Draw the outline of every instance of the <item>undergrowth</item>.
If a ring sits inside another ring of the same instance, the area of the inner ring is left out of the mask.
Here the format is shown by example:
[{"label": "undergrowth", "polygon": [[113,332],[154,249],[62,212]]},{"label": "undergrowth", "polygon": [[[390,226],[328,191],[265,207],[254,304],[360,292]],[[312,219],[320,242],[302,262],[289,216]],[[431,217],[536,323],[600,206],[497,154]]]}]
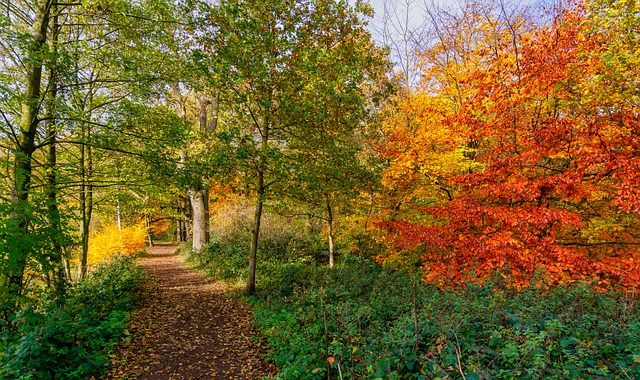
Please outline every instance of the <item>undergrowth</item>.
[{"label": "undergrowth", "polygon": [[[317,251],[322,249],[317,240],[309,238],[306,249],[299,238],[294,238],[296,251],[276,252],[268,249],[276,244],[266,236],[258,267],[258,293],[248,300],[254,304],[256,324],[269,345],[269,359],[281,369],[276,379],[586,379],[640,379],[640,315],[635,294],[604,294],[593,291],[586,285],[573,285],[546,291],[531,287],[518,292],[507,289],[499,282],[452,291],[444,291],[421,282],[415,275],[381,266],[366,259],[348,255],[343,256],[335,268],[329,270],[318,258]],[[191,260],[202,267],[212,277],[230,282],[242,281],[246,275],[247,254],[246,237],[239,236],[212,243],[203,253],[191,256]]]},{"label": "undergrowth", "polygon": [[129,311],[133,308],[137,292],[145,275],[130,256],[116,256],[110,261],[99,265],[93,273],[83,281],[69,290],[64,299],[49,299],[45,297],[38,302],[30,305],[15,315],[13,322],[14,330],[3,329],[0,344],[2,351],[0,358],[0,379],[87,379],[93,376],[97,377],[104,372],[109,352],[123,335],[123,331],[129,324]]}]

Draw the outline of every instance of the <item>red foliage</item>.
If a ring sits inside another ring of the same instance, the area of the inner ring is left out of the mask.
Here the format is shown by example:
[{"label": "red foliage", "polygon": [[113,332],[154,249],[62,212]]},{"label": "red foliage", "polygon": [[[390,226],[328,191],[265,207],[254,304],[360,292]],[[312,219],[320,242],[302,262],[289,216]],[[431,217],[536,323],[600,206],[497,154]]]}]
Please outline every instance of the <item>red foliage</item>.
[{"label": "red foliage", "polygon": [[[414,207],[413,212],[433,216],[432,222],[426,223],[396,219],[382,225],[394,234],[397,250],[426,246],[424,260],[427,280],[443,285],[486,280],[498,269],[504,269],[513,287],[527,286],[537,273],[543,273],[550,285],[589,279],[604,287],[619,285],[633,287],[640,285],[640,264],[638,223],[640,211],[640,130],[638,126],[638,105],[621,96],[613,96],[625,92],[625,76],[618,80],[609,73],[611,47],[603,35],[610,31],[594,28],[593,15],[579,7],[561,13],[552,25],[513,35],[517,42],[499,41],[494,54],[482,57],[489,66],[471,73],[464,84],[473,84],[474,93],[462,102],[460,111],[444,122],[453,125],[467,125],[471,136],[479,143],[474,159],[482,163],[482,169],[459,174],[448,183],[455,192],[453,200],[434,207]],[[604,82],[605,88],[593,86],[594,78]],[[625,73],[634,67],[620,68]]]}]

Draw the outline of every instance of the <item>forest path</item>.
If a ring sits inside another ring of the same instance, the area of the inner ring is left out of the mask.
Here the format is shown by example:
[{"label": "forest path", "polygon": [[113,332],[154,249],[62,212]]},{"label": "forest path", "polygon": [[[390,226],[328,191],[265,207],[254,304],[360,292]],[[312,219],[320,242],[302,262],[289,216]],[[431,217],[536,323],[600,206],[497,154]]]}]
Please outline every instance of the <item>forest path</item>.
[{"label": "forest path", "polygon": [[271,369],[259,359],[260,351],[255,334],[250,324],[252,312],[248,306],[234,298],[226,297],[227,287],[223,284],[210,281],[204,275],[186,267],[174,253],[178,246],[170,243],[157,243],[139,262],[151,279],[145,285],[136,313],[133,315],[129,341],[119,344],[106,379],[256,379],[267,374]]}]

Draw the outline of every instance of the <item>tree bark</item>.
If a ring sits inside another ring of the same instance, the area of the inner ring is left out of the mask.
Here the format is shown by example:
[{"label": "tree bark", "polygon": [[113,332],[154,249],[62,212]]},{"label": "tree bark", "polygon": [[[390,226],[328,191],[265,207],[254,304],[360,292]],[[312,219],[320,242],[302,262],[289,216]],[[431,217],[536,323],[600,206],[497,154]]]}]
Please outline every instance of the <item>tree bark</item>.
[{"label": "tree bark", "polygon": [[205,220],[204,227],[205,225],[205,240],[208,244],[211,240],[210,217],[209,192],[207,188],[206,189],[202,191],[202,193],[204,206]]},{"label": "tree bark", "polygon": [[145,226],[147,234],[148,241],[149,247],[153,247],[154,245],[152,227],[152,220],[150,215],[146,214],[145,217]]},{"label": "tree bark", "polygon": [[[82,227],[80,260],[78,268],[78,281],[84,278],[86,274],[88,255],[89,237],[93,206],[93,190],[90,181],[92,161],[91,147],[83,144],[81,148],[81,165],[82,187],[80,195]],[[89,134],[87,131],[87,138]]]},{"label": "tree bark", "polygon": [[266,191],[265,180],[265,173],[267,165],[267,159],[269,135],[269,128],[267,124],[261,132],[262,138],[259,161],[257,166],[258,172],[256,180],[256,190],[257,194],[255,211],[253,223],[248,273],[245,289],[246,294],[251,295],[255,294],[256,270],[259,239],[264,197]]},{"label": "tree bark", "polygon": [[[93,174],[93,164],[92,149],[90,144],[81,144],[81,168],[82,186],[80,196],[82,230],[81,239],[81,249],[78,270],[78,281],[85,277],[87,269],[88,254],[90,227],[92,217],[93,205],[93,186],[91,182],[91,178]],[[91,126],[86,123],[82,123],[82,133],[84,141],[87,142],[91,140]],[[91,105],[93,98],[93,89],[89,89],[88,103]],[[87,120],[92,119],[89,113]]]},{"label": "tree bark", "polygon": [[[200,252],[205,244],[210,241],[210,226],[209,203],[209,197],[208,192],[207,179],[200,178],[202,189],[191,188],[187,190],[191,201],[193,218],[193,231],[192,250],[195,252]],[[199,111],[199,127],[201,132],[206,135],[209,133],[208,120],[208,107],[210,100],[205,95],[201,95],[198,99]]]},{"label": "tree bark", "polygon": [[207,190],[197,190],[189,189],[189,195],[191,202],[193,217],[193,225],[192,248],[193,252],[200,252],[205,244],[208,243],[208,239],[209,235],[207,230],[209,225],[207,218],[208,218],[208,197]]},{"label": "tree bark", "polygon": [[206,125],[207,127],[207,131],[210,135],[216,132],[217,128],[218,121],[219,115],[219,94],[220,93],[216,92],[214,97],[211,101],[212,109],[212,115],[211,120],[208,121]]},{"label": "tree bark", "polygon": [[264,172],[260,171],[258,174],[257,183],[257,194],[255,211],[252,232],[252,237],[250,249],[250,254],[247,280],[245,290],[247,294],[251,295],[255,294],[256,271],[257,257],[262,212],[263,208],[263,197],[265,192],[264,181]]},{"label": "tree bark", "polygon": [[329,199],[327,196],[327,204],[326,202],[327,210],[327,221],[328,229],[327,236],[328,234],[329,254],[329,267],[332,268],[334,267],[334,252],[333,229],[333,210]]},{"label": "tree bark", "polygon": [[[35,150],[35,137],[40,120],[38,114],[40,109],[42,73],[44,56],[44,52],[46,45],[48,24],[53,0],[38,1],[35,11],[35,16],[31,31],[31,44],[26,62],[26,86],[21,107],[20,129],[14,154],[14,167],[11,200],[12,206],[11,217],[17,227],[17,233],[26,237],[29,233],[29,218],[27,210],[32,176],[32,157]],[[14,264],[9,267],[6,275],[9,297],[16,301],[16,307],[23,290],[24,275],[30,249],[23,245],[9,252],[10,260]],[[6,319],[11,310],[4,310]]]},{"label": "tree bark", "polygon": [[[62,231],[60,211],[58,205],[57,164],[57,134],[56,115],[58,87],[58,76],[57,57],[55,55],[50,63],[49,91],[47,98],[46,134],[45,138],[48,143],[47,150],[45,154],[46,181],[47,206],[49,223],[53,233],[53,249],[49,257],[51,267],[53,284],[54,291],[59,295],[64,294],[67,284],[64,266],[64,256],[62,244],[63,233]],[[57,50],[59,31],[59,27],[57,11],[57,6],[53,3],[52,12],[53,16],[52,21],[52,36],[50,42],[51,52],[57,56]]]}]

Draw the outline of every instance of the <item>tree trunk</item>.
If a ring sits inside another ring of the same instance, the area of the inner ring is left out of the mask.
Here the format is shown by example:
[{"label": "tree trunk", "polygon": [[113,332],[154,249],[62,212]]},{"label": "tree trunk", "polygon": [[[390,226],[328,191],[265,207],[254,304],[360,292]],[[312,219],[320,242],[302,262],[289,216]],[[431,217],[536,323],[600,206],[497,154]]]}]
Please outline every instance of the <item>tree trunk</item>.
[{"label": "tree trunk", "polygon": [[328,234],[329,254],[329,267],[332,268],[334,267],[334,252],[333,229],[333,212],[329,198],[327,196],[327,204],[326,202],[327,210],[327,221],[328,229],[327,236]]},{"label": "tree trunk", "polygon": [[[86,276],[88,253],[90,226],[93,208],[93,186],[91,182],[93,173],[93,161],[91,145],[89,143],[91,136],[91,127],[88,123],[83,123],[82,132],[85,143],[81,145],[81,167],[82,187],[80,197],[82,221],[81,248],[78,270],[78,280],[82,280]],[[89,93],[88,102],[91,105],[93,98],[92,92]],[[91,120],[91,114],[87,119]]]},{"label": "tree trunk", "polygon": [[147,236],[148,246],[153,248],[154,244],[153,238],[152,223],[152,219],[150,215],[146,214],[145,215],[145,228]]},{"label": "tree trunk", "polygon": [[[50,13],[54,0],[38,1],[35,11],[35,16],[31,31],[31,38],[28,56],[25,60],[26,64],[26,87],[21,107],[20,132],[14,154],[14,169],[11,199],[12,207],[11,218],[17,228],[17,233],[26,237],[29,233],[28,227],[29,221],[27,201],[29,197],[32,173],[32,157],[35,150],[35,139],[38,126],[40,121],[38,115],[40,109],[42,72],[47,31]],[[14,306],[18,306],[18,300],[22,294],[24,283],[24,275],[30,249],[22,244],[9,252],[11,265],[7,268],[6,279],[8,297],[15,302]],[[4,309],[5,319],[12,310]],[[22,240],[19,235],[17,240]]]},{"label": "tree trunk", "polygon": [[78,270],[78,281],[84,278],[86,274],[87,261],[88,257],[89,232],[93,206],[92,187],[89,182],[91,159],[91,151],[90,147],[83,144],[81,147],[81,167],[82,187],[80,195],[81,219],[81,249]]},{"label": "tree trunk", "polygon": [[204,206],[205,220],[205,240],[207,243],[211,241],[210,219],[209,193],[208,189],[206,189],[202,191],[202,193]]},{"label": "tree trunk", "polygon": [[189,195],[191,203],[193,216],[193,229],[192,250],[195,252],[200,252],[205,244],[208,243],[209,234],[208,211],[208,197],[207,190],[193,190],[189,189]]},{"label": "tree trunk", "polygon": [[181,222],[181,240],[182,242],[186,242],[188,239],[188,232],[189,228],[188,225],[188,221],[185,219],[184,218]]},{"label": "tree trunk", "polygon": [[216,132],[217,128],[218,121],[219,115],[219,94],[217,91],[214,97],[211,101],[212,109],[212,115],[211,120],[209,120],[206,124],[208,134],[210,135]]},{"label": "tree trunk", "polygon": [[255,291],[257,257],[261,220],[265,191],[266,193],[265,178],[265,173],[267,169],[267,159],[269,135],[269,126],[265,125],[261,132],[261,144],[259,161],[257,167],[256,190],[257,194],[255,211],[252,232],[252,237],[250,249],[250,254],[248,274],[245,290],[246,294],[253,295]]},{"label": "tree trunk", "polygon": [[[210,226],[209,203],[209,196],[208,192],[207,179],[200,178],[202,189],[189,189],[188,191],[192,206],[193,222],[193,233],[192,250],[195,252],[200,252],[205,244],[210,241]],[[199,126],[200,130],[204,135],[208,135],[210,131],[208,124],[208,107],[211,102],[206,95],[202,95],[198,98],[199,112]],[[217,116],[213,120],[217,122]],[[217,102],[215,106],[217,111]]]},{"label": "tree trunk", "polygon": [[[59,295],[64,294],[67,284],[64,266],[62,240],[63,236],[60,213],[58,205],[57,168],[57,135],[56,116],[58,84],[58,78],[57,57],[53,58],[49,72],[50,70],[50,90],[47,97],[46,140],[48,144],[45,156],[47,205],[49,224],[53,232],[53,249],[49,256],[52,274],[52,284],[55,292]],[[52,10],[53,15],[52,34],[50,46],[53,54],[57,54],[57,46],[59,31],[58,17],[56,4],[54,4]]]},{"label": "tree trunk", "polygon": [[176,229],[175,240],[178,242],[186,242],[187,240],[187,235],[186,220],[185,222],[186,217],[183,211],[182,212],[181,210],[179,215],[176,219]]},{"label": "tree trunk", "polygon": [[184,242],[188,241],[188,238],[191,231],[192,209],[190,200],[188,196],[183,198],[184,202],[183,211],[183,240]]},{"label": "tree trunk", "polygon": [[263,197],[265,192],[264,181],[264,172],[262,171],[258,172],[257,184],[257,196],[252,232],[252,237],[250,249],[250,254],[247,280],[245,290],[247,294],[251,295],[255,293],[256,271],[257,257],[261,220],[263,205]]}]

